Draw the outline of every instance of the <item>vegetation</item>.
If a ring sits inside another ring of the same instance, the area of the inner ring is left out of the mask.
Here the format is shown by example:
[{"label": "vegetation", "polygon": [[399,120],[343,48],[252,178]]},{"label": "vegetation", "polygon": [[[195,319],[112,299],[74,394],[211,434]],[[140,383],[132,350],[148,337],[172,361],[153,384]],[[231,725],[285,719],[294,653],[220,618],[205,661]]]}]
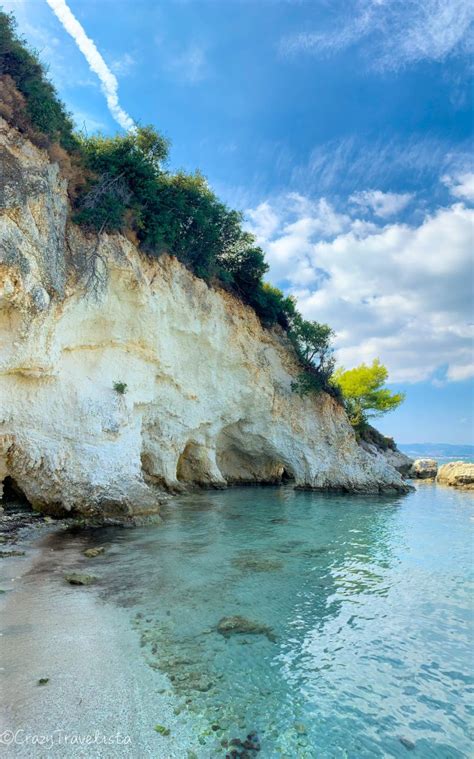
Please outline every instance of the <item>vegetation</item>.
[{"label": "vegetation", "polygon": [[334,369],[335,361],[332,350],[333,330],[327,325],[302,319],[297,313],[293,320],[290,335],[303,368],[296,382],[293,383],[293,389],[302,395],[312,391],[318,391],[325,390],[339,399],[340,395],[338,387],[330,382]]},{"label": "vegetation", "polygon": [[368,443],[373,445],[380,450],[386,451],[389,450],[397,450],[396,444],[393,438],[385,436],[369,424],[368,424],[362,429],[357,431],[359,437]]},{"label": "vegetation", "polygon": [[126,383],[117,381],[113,383],[113,387],[115,391],[116,392],[121,395],[124,395],[127,391],[128,387]]},{"label": "vegetation", "polygon": [[[201,173],[169,172],[166,167],[169,143],[150,126],[139,126],[128,134],[110,137],[97,135],[91,137],[74,132],[72,121],[58,97],[37,54],[16,34],[13,16],[0,12],[0,115],[18,128],[39,146],[48,149],[51,159],[58,162],[68,179],[74,220],[96,236],[91,255],[91,282],[97,274],[96,267],[101,233],[121,231],[149,256],[160,256],[164,251],[174,255],[199,277],[231,290],[254,309],[265,326],[279,325],[288,333],[303,369],[293,387],[300,393],[324,390],[339,398],[342,390],[351,419],[356,426],[365,424],[368,417],[395,408],[403,399],[382,387],[386,377],[386,369],[377,362],[371,367],[362,366],[349,372],[339,371],[331,383],[334,366],[331,344],[334,332],[326,325],[304,320],[297,310],[294,300],[263,280],[268,268],[263,252],[252,235],[243,228],[242,214],[229,208],[218,199]],[[127,389],[126,383],[116,382],[113,388],[122,395]]]},{"label": "vegetation", "polygon": [[332,378],[332,382],[340,388],[344,399],[344,403],[350,420],[355,429],[361,432],[367,427],[369,418],[378,417],[398,407],[403,401],[405,397],[403,393],[393,393],[384,386],[388,376],[388,372],[385,366],[376,358],[370,366],[363,363],[357,367],[347,371],[341,368],[336,371]]},{"label": "vegetation", "polygon": [[47,147],[50,141],[57,141],[66,150],[74,150],[77,142],[72,121],[58,97],[52,84],[48,79],[44,68],[35,52],[28,49],[24,41],[16,35],[14,17],[0,11],[0,115],[12,122],[31,139],[42,147]]}]

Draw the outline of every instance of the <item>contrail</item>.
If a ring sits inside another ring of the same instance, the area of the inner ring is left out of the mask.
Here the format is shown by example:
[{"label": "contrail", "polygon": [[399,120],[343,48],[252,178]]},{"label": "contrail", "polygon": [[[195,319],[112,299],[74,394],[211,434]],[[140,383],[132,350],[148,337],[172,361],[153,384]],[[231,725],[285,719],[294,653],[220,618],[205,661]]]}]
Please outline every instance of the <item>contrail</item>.
[{"label": "contrail", "polygon": [[89,37],[64,0],[45,0],[49,5],[65,29],[72,37],[88,62],[90,68],[99,78],[102,90],[105,96],[109,110],[113,117],[124,130],[129,131],[135,128],[133,120],[120,106],[118,96],[118,83],[116,77],[108,67],[93,41]]}]

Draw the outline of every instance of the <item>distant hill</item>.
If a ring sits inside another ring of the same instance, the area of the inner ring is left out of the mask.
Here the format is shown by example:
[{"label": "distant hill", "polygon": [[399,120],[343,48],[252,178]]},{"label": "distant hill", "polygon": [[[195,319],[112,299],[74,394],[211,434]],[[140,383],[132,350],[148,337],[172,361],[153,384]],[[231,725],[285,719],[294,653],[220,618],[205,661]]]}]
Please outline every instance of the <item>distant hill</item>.
[{"label": "distant hill", "polygon": [[398,447],[401,451],[412,458],[432,458],[441,461],[461,460],[466,461],[474,461],[474,445],[465,444],[427,443],[413,443],[399,444]]}]

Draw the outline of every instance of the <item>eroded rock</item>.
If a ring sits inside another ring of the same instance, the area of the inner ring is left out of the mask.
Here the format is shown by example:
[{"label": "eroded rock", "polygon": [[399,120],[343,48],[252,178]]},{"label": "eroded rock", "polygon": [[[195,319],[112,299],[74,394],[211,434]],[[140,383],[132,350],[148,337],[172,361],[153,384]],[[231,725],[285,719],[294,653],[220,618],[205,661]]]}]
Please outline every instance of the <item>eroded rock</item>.
[{"label": "eroded rock", "polygon": [[414,461],[410,471],[410,476],[415,479],[435,479],[438,471],[438,465],[435,459],[423,458]]},{"label": "eroded rock", "polygon": [[82,573],[70,573],[65,575],[65,579],[68,583],[72,585],[83,586],[87,586],[96,583],[98,578],[96,576]]},{"label": "eroded rock", "polygon": [[276,637],[271,627],[265,625],[258,622],[239,615],[220,618],[217,627],[217,632],[225,637],[229,637],[233,635],[247,634],[248,635],[262,635],[266,637],[272,642],[276,642]]},{"label": "eroded rock", "polygon": [[94,558],[105,553],[105,548],[103,547],[91,547],[93,548],[86,549],[83,553],[85,557],[90,558]]},{"label": "eroded rock", "polygon": [[[56,165],[0,119],[0,150],[8,172],[8,186],[0,216],[0,419],[4,420],[0,437],[0,479],[12,477],[35,509],[61,517],[69,512],[118,518],[147,517],[158,510],[164,489],[172,493],[193,485],[221,487],[229,483],[278,483],[292,477],[296,486],[363,493],[404,492],[406,488],[398,472],[381,456],[373,456],[358,445],[343,408],[325,393],[300,397],[291,387],[300,369],[288,339],[279,328],[264,329],[254,311],[228,292],[208,286],[171,256],[149,259],[122,235],[102,235],[96,252],[100,263],[101,285],[93,294],[87,288],[86,268],[97,242],[68,220],[67,186]],[[113,389],[119,385],[128,387],[123,396]]]},{"label": "eroded rock", "polygon": [[474,463],[459,461],[457,462],[451,462],[440,467],[437,474],[437,482],[443,484],[467,490],[474,490]]}]

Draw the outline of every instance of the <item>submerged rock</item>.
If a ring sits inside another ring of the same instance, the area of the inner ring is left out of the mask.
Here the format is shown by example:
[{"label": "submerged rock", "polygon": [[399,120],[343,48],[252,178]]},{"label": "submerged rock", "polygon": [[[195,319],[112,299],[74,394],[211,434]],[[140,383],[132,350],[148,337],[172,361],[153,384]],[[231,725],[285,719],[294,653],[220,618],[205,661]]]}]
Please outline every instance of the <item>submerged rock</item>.
[{"label": "submerged rock", "polygon": [[416,745],[414,741],[407,737],[403,736],[402,735],[399,739],[400,743],[408,750],[412,750],[415,749]]},{"label": "submerged rock", "polygon": [[25,556],[25,551],[15,550],[8,550],[4,551],[0,551],[0,558],[17,557],[21,556]]},{"label": "submerged rock", "polygon": [[247,735],[245,739],[233,738],[229,741],[227,740],[221,741],[221,745],[226,748],[230,747],[231,750],[226,755],[226,759],[249,759],[257,754],[261,748],[257,733],[256,732],[252,732]]},{"label": "submerged rock", "polygon": [[94,558],[104,553],[106,548],[102,547],[94,547],[92,548],[87,549],[83,552],[85,557],[90,558]]},{"label": "submerged rock", "polygon": [[438,467],[436,460],[427,458],[415,460],[410,470],[409,476],[415,479],[432,479],[436,478]]},{"label": "submerged rock", "polygon": [[231,562],[234,567],[244,570],[255,572],[268,572],[280,570],[283,566],[283,562],[273,559],[262,558],[257,555],[250,553],[247,553],[233,558]]},{"label": "submerged rock", "polygon": [[79,573],[71,573],[66,575],[65,574],[65,579],[69,584],[74,585],[87,586],[95,583],[98,579],[96,576],[87,574]]},{"label": "submerged rock", "polygon": [[474,490],[474,463],[458,461],[456,462],[451,462],[440,467],[438,471],[437,478],[438,483],[447,485],[467,490]]},{"label": "submerged rock", "polygon": [[170,734],[170,729],[162,725],[158,724],[154,727],[155,732],[156,732],[163,736],[169,736]]},{"label": "submerged rock", "polygon": [[244,634],[255,635],[261,635],[265,636],[272,642],[276,642],[276,637],[271,627],[262,624],[239,615],[221,618],[217,625],[217,632],[225,637],[229,637],[232,635]]}]

